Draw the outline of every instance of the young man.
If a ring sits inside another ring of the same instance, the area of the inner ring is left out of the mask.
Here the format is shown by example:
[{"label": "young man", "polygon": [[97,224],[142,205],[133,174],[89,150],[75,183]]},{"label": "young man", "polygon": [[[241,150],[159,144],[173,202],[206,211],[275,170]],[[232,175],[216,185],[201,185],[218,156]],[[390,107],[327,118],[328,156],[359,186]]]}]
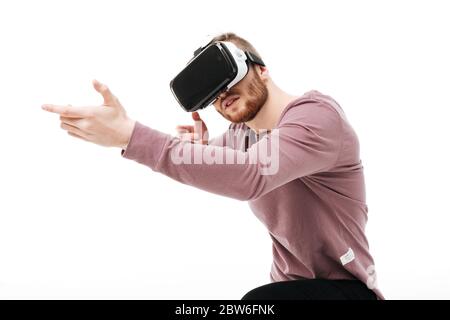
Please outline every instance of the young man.
[{"label": "young man", "polygon": [[[177,126],[180,136],[174,137],[151,128],[129,118],[118,100],[105,85],[94,80],[94,88],[104,96],[104,105],[95,107],[82,107],[43,105],[44,110],[61,114],[61,127],[71,135],[100,145],[121,147],[123,158],[134,160],[183,183],[211,192],[248,202],[255,215],[266,225],[273,244],[273,262],[270,274],[271,283],[252,290],[242,299],[384,299],[376,284],[374,264],[364,232],[368,209],[366,204],[363,166],[359,157],[359,144],[358,139],[339,104],[330,97],[315,90],[296,96],[287,93],[277,86],[269,75],[267,67],[250,63],[248,72],[242,80],[220,95],[214,103],[216,110],[231,123],[229,130],[214,140],[207,139],[207,129],[197,112],[191,113],[196,126]],[[261,57],[249,42],[232,32],[215,37],[214,41],[230,41],[239,48]],[[260,159],[261,152],[270,144],[270,162]],[[196,159],[196,155],[209,155],[208,159]]]}]

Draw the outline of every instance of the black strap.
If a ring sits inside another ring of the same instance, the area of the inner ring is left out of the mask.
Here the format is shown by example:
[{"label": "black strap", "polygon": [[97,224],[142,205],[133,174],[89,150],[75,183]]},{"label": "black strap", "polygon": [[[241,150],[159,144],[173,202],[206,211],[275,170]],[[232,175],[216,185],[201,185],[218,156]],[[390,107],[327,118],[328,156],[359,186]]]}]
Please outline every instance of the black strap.
[{"label": "black strap", "polygon": [[[257,64],[262,66],[266,66],[265,65],[261,58],[258,56],[248,51],[244,51],[247,57],[252,63]],[[213,41],[214,40],[210,40],[206,45],[200,47],[194,51],[194,57],[196,57],[202,50],[210,45]]]},{"label": "black strap", "polygon": [[202,50],[210,45],[213,41],[213,39],[212,39],[205,45],[200,47],[194,51],[194,57],[196,57]]},{"label": "black strap", "polygon": [[246,51],[245,52],[245,53],[249,60],[253,63],[263,66],[265,66],[265,65],[261,58],[260,58],[256,55],[250,52]]}]

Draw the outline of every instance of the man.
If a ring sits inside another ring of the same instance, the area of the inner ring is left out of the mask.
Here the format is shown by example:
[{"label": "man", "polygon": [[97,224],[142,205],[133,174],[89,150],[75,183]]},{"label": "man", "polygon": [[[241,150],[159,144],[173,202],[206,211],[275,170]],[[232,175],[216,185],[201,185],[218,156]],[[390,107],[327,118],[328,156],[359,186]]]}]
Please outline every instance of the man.
[{"label": "man", "polygon": [[[374,264],[364,232],[368,209],[366,204],[363,168],[359,155],[358,139],[339,104],[330,97],[314,90],[299,96],[288,94],[276,85],[263,65],[250,64],[248,72],[242,80],[220,95],[214,103],[216,110],[231,123],[228,131],[214,140],[208,140],[206,126],[197,112],[193,112],[194,126],[178,126],[179,136],[174,137],[151,128],[129,118],[120,102],[105,85],[94,80],[94,88],[103,95],[104,105],[95,107],[82,107],[43,105],[44,110],[60,114],[61,127],[72,136],[104,146],[122,147],[122,156],[145,165],[178,181],[207,191],[248,202],[255,215],[266,225],[273,244],[273,262],[270,274],[271,283],[252,290],[242,299],[384,299],[376,284]],[[261,57],[249,42],[232,32],[215,37],[213,41],[230,41],[239,48]],[[271,143],[271,161],[277,165],[267,172],[267,164],[258,157],[260,149]],[[195,161],[195,154],[208,155],[220,161]],[[244,161],[227,162],[223,159],[239,159]]]}]

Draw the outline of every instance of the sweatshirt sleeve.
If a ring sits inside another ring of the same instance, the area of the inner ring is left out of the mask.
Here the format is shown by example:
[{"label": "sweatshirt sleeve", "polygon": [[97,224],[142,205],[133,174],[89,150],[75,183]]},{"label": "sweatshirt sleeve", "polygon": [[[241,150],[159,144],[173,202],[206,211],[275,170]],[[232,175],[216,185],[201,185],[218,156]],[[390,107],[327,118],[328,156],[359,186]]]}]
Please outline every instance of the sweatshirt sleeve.
[{"label": "sweatshirt sleeve", "polygon": [[342,137],[342,120],[334,108],[321,102],[312,101],[290,107],[284,114],[278,127],[265,135],[245,151],[233,149],[226,146],[195,144],[161,132],[137,122],[126,150],[122,150],[123,157],[140,163],[179,182],[216,194],[241,200],[253,200],[294,179],[313,174],[333,167],[339,155]]}]

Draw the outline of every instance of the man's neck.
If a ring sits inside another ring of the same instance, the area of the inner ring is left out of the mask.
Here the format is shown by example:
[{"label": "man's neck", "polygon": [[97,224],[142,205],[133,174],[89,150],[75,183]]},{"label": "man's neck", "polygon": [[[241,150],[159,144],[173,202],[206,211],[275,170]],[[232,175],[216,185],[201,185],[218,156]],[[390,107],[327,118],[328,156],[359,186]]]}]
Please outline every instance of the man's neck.
[{"label": "man's neck", "polygon": [[292,101],[300,96],[291,95],[283,91],[275,85],[271,85],[268,89],[268,97],[266,103],[262,107],[254,119],[245,123],[247,126],[257,133],[263,130],[271,130],[276,127],[280,119],[280,117],[285,107]]}]

